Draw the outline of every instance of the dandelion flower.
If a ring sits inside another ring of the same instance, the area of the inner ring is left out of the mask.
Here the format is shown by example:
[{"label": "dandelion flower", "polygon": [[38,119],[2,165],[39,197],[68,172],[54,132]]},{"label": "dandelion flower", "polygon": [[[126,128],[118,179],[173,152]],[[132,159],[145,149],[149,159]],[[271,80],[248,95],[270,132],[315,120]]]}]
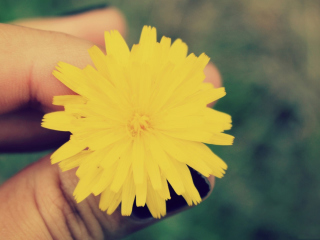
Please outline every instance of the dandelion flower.
[{"label": "dandelion flower", "polygon": [[234,137],[222,132],[231,128],[231,117],[227,114],[208,108],[207,104],[225,96],[225,88],[216,88],[208,83],[203,83],[205,76],[203,70],[210,59],[204,53],[197,57],[192,53],[187,55],[187,45],[179,39],[172,43],[170,38],[162,37],[161,41],[157,42],[156,29],[145,26],[142,31],[139,44],[133,45],[131,51],[118,31],[105,32],[106,55],[95,45],[88,51],[96,68],[89,65],[82,69],[60,61],[53,74],[56,78],[78,95],[54,96],[53,105],[64,106],[64,111],[51,112],[44,116],[42,126],[54,130],[71,132],[70,140],[51,155],[52,164],[58,163],[63,172],[78,167],[76,174],[80,180],[74,191],[75,200],[79,203],[91,194],[100,195],[99,208],[111,215],[121,203],[121,213],[125,216],[131,215],[134,202],[139,208],[146,205],[154,218],[159,218],[166,215],[166,200],[170,199],[169,183],[177,194],[182,196],[189,205],[197,204],[202,200],[194,185],[188,166],[207,177],[211,175],[222,178],[227,165],[206,146],[206,144],[231,145]]}]

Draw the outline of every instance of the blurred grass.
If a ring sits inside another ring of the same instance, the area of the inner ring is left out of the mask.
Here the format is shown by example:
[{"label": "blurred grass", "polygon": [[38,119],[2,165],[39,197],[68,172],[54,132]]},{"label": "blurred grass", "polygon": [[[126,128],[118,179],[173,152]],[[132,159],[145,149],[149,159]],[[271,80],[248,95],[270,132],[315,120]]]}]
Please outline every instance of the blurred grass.
[{"label": "blurred grass", "polygon": [[[297,238],[312,239],[320,238],[320,216],[317,212],[320,207],[319,145],[320,141],[319,115],[320,77],[320,1],[278,0],[261,1],[249,0],[240,1],[222,0],[162,0],[158,1],[144,0],[112,0],[107,1],[122,10],[127,17],[129,28],[129,44],[137,42],[143,24],[157,26],[159,36],[164,35],[174,38],[181,38],[189,45],[190,51],[198,54],[205,52],[219,68],[223,77],[227,95],[215,107],[232,115],[234,126],[230,133],[236,136],[234,147],[213,147],[214,151],[228,163],[229,168],[225,177],[217,181],[213,194],[204,204],[162,222],[125,239],[224,239],[293,239]],[[29,1],[15,0],[0,0],[0,21],[9,21],[19,18],[54,15],[64,11],[102,1],[50,0],[33,0]],[[38,158],[38,154],[0,155],[0,181],[6,179],[30,162]]]}]

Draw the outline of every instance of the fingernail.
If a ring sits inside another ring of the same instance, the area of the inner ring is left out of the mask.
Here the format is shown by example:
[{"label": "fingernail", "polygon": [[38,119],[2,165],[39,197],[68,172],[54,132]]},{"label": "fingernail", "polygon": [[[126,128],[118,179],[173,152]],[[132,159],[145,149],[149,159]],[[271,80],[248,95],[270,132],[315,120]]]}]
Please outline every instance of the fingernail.
[{"label": "fingernail", "polygon": [[133,207],[132,211],[131,218],[135,220],[143,220],[147,221],[148,220],[152,220],[153,218],[147,206],[146,205],[143,207],[137,207],[135,201]]},{"label": "fingernail", "polygon": [[[191,168],[189,168],[190,171],[196,188],[197,188],[202,199],[206,197],[210,191],[211,189],[211,185],[207,178]],[[184,208],[188,206],[185,200],[182,196],[176,194],[170,184],[168,184],[171,197],[171,199],[170,199],[166,202],[167,214],[177,211]],[[152,216],[150,212],[147,207],[148,206],[140,207],[136,207],[135,202],[134,204],[132,213],[132,217],[139,220],[145,220],[152,219]]]},{"label": "fingernail", "polygon": [[105,4],[101,4],[93,5],[81,8],[72,10],[71,11],[67,11],[60,14],[58,15],[63,16],[70,16],[79,14],[94,10],[102,9],[107,8],[111,5],[107,4],[103,3]]},{"label": "fingernail", "polygon": [[191,173],[195,187],[196,187],[202,199],[204,199],[209,193],[212,187],[207,177],[204,176],[193,169],[189,167],[189,169]]}]

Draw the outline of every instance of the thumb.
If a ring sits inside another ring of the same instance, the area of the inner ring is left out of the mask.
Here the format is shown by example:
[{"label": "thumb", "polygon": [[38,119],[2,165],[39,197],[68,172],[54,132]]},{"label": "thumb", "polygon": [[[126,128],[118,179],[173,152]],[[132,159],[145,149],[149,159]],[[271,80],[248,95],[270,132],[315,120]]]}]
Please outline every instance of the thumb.
[{"label": "thumb", "polygon": [[[91,239],[116,239],[127,235],[133,232],[146,227],[160,220],[150,218],[146,218],[146,209],[138,210],[134,209],[132,217],[122,217],[119,209],[111,215],[108,215],[99,209],[99,198],[92,195],[77,205],[72,194],[78,180],[73,170],[62,173],[59,169],[57,165],[50,165],[49,155],[39,161],[31,165],[3,184],[0,188],[0,239]],[[205,197],[211,190],[207,182],[200,175],[196,174],[192,177],[202,197]],[[183,205],[179,196],[172,195],[172,199],[170,200],[168,210],[171,208],[171,212],[168,217],[188,208]],[[210,180],[213,185],[213,177]]]},{"label": "thumb", "polygon": [[127,234],[133,231],[152,223],[153,220],[146,222],[133,221],[133,219],[122,217],[119,211],[110,216],[98,209],[98,198],[91,196],[80,204],[74,203],[72,193],[77,181],[74,172],[70,171],[66,173],[61,174],[57,166],[50,166],[49,155],[27,168],[5,183],[0,188],[0,227],[0,238],[3,239],[92,239],[113,239]]}]

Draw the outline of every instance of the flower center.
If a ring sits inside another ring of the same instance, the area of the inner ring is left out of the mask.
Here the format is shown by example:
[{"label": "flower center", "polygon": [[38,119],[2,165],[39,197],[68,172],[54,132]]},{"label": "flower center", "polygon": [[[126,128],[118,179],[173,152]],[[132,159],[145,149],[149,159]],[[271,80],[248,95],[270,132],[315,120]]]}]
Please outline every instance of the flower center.
[{"label": "flower center", "polygon": [[129,120],[128,127],[128,129],[133,138],[134,137],[139,134],[144,130],[146,130],[150,128],[150,120],[148,116],[137,114],[139,113],[135,113],[135,114],[131,120]]}]

